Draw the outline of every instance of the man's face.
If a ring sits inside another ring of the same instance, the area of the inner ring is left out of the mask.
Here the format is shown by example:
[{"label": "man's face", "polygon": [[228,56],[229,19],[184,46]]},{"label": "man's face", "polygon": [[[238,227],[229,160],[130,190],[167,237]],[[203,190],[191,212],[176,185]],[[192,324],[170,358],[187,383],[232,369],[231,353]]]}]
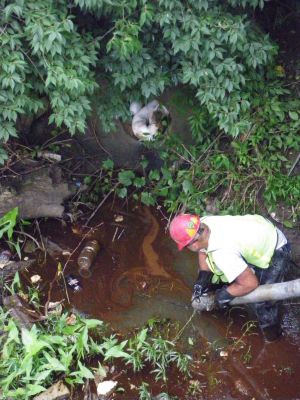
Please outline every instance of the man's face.
[{"label": "man's face", "polygon": [[198,252],[201,248],[201,246],[199,242],[199,234],[197,233],[195,237],[190,244],[186,246],[188,249],[194,252]]},{"label": "man's face", "polygon": [[203,249],[207,249],[208,245],[208,240],[210,233],[210,231],[208,227],[204,224],[202,224],[202,227],[205,229],[200,233],[202,234],[196,233],[196,234],[192,241],[186,246],[188,249],[194,252],[198,252]]}]

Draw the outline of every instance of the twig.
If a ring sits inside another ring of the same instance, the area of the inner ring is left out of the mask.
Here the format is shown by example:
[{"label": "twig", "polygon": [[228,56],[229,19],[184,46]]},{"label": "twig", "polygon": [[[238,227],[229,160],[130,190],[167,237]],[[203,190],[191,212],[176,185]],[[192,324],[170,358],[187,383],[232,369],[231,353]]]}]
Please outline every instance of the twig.
[{"label": "twig", "polygon": [[114,242],[115,238],[119,228],[117,227],[116,226],[115,232],[112,239],[112,242]]},{"label": "twig", "polygon": [[174,337],[174,342],[178,340],[182,334],[185,329],[192,320],[193,319],[197,312],[198,311],[194,310],[191,316],[187,322],[185,324],[180,330],[177,334],[175,338]]},{"label": "twig", "polygon": [[103,39],[110,33],[117,28],[116,27],[115,25],[111,28],[101,36],[99,36],[94,39],[95,41],[97,40],[101,41]]},{"label": "twig", "polygon": [[[50,283],[50,284],[48,292],[47,300],[44,307],[44,314],[46,318],[48,315],[48,309],[50,301],[50,297],[51,295],[52,289],[54,282],[58,277],[58,271],[56,271],[56,273],[53,279]],[[68,300],[68,303],[70,303],[68,295],[68,293],[66,292]]]},{"label": "twig", "polygon": [[118,234],[117,240],[119,240],[125,231],[125,229],[124,227],[119,235]]},{"label": "twig", "polygon": [[295,161],[290,169],[288,173],[288,175],[289,177],[296,166],[300,159],[300,153],[299,153]]},{"label": "twig", "polygon": [[99,146],[108,156],[112,158],[112,154],[107,150],[105,148],[101,143],[99,138],[97,134],[96,135],[96,131],[94,121],[92,121],[91,124],[91,129],[95,138],[96,141]]},{"label": "twig", "polygon": [[184,144],[181,144],[185,151],[190,155],[191,159],[191,160],[195,161],[195,158],[192,154],[186,147]]},{"label": "twig", "polygon": [[224,133],[220,133],[207,147],[200,155],[196,161],[196,163],[200,163],[199,162],[203,155],[207,153],[210,148],[218,141],[223,134]]},{"label": "twig", "polygon": [[40,240],[42,244],[42,246],[44,253],[44,262],[46,261],[46,257],[47,253],[45,245],[43,239],[40,229],[38,220],[36,218],[35,220],[35,224],[40,237]]},{"label": "twig", "polygon": [[20,234],[25,236],[29,238],[37,245],[38,249],[42,250],[44,251],[45,249],[41,247],[40,246],[39,242],[32,236],[31,235],[27,233],[22,231],[15,230],[13,231],[17,234]]},{"label": "twig", "polygon": [[181,159],[190,164],[191,166],[193,163],[193,162],[187,158],[179,154],[176,150],[172,149],[172,152],[176,154],[179,158],[180,159]]},{"label": "twig", "polygon": [[114,186],[110,191],[104,198],[97,207],[88,219],[86,223],[86,225],[87,227],[89,223],[94,216],[98,211],[100,208],[111,194],[112,194],[120,183],[121,182],[117,182]]}]

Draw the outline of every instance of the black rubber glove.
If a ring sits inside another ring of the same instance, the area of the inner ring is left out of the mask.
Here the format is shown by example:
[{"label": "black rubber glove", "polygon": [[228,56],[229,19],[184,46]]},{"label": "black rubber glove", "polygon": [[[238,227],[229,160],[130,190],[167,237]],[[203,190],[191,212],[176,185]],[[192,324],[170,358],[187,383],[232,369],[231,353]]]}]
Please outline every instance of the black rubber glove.
[{"label": "black rubber glove", "polygon": [[201,296],[209,291],[211,287],[211,281],[213,274],[212,272],[208,271],[199,271],[199,274],[193,288],[193,292],[192,301],[193,301],[200,298]]},{"label": "black rubber glove", "polygon": [[224,309],[228,307],[231,300],[232,300],[236,297],[234,296],[233,296],[227,291],[227,287],[225,286],[220,289],[216,290],[215,294],[215,298],[216,304],[219,309]]}]

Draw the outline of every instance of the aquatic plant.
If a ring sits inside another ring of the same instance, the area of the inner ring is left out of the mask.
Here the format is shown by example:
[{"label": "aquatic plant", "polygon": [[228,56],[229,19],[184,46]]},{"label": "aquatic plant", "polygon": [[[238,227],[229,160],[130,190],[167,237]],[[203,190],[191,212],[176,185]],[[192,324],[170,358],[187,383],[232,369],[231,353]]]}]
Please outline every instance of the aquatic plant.
[{"label": "aquatic plant", "polygon": [[83,319],[77,318],[71,326],[68,322],[68,314],[64,314],[60,317],[54,316],[50,318],[45,325],[35,324],[29,329],[24,327],[20,328],[8,314],[1,309],[0,316],[1,335],[0,340],[1,347],[0,374],[0,382],[4,398],[9,398],[27,399],[45,389],[60,377],[64,377],[66,382],[73,384],[82,384],[85,379],[90,379],[94,377],[92,371],[84,365],[84,358],[93,355],[92,339],[89,335],[90,331],[103,325],[101,321],[89,319]]},{"label": "aquatic plant", "polygon": [[127,363],[133,366],[134,371],[138,371],[142,369],[146,363],[151,365],[152,367],[151,373],[155,374],[155,379],[160,380],[161,379],[166,382],[167,378],[167,369],[170,365],[175,364],[181,373],[188,374],[189,372],[189,364],[192,358],[187,355],[179,353],[175,348],[175,341],[167,340],[159,335],[158,337],[148,337],[148,328],[146,328],[129,340],[127,350],[130,356]]},{"label": "aquatic plant", "polygon": [[139,388],[139,400],[151,400],[152,398],[151,394],[149,390],[149,384],[142,382],[142,383]]},{"label": "aquatic plant", "polygon": [[[34,324],[29,328],[17,324],[11,316],[1,308],[0,313],[0,344],[1,348],[0,369],[0,384],[2,389],[1,396],[7,398],[27,399],[41,392],[61,378],[70,385],[82,385],[88,379],[94,379],[94,372],[103,373],[105,365],[113,362],[117,359],[132,367],[134,371],[141,371],[145,365],[150,365],[156,380],[167,381],[167,370],[169,366],[176,365],[181,372],[187,374],[190,358],[176,351],[174,343],[161,337],[151,337],[149,333],[150,327],[142,329],[129,339],[123,340],[115,334],[108,334],[109,328],[100,320],[84,318],[74,314],[64,313],[62,315],[48,314],[47,319],[42,322]],[[16,278],[10,292],[13,293],[20,292],[20,281]],[[39,296],[35,295],[32,289],[30,297],[31,304],[39,305]],[[91,367],[92,358],[101,359],[97,369]]]}]

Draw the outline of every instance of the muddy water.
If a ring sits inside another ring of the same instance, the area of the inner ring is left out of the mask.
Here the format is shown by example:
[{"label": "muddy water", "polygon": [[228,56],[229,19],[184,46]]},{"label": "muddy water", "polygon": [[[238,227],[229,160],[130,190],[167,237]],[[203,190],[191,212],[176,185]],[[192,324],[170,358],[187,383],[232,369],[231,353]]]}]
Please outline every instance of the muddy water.
[{"label": "muddy water", "polygon": [[[197,258],[193,253],[186,251],[179,253],[164,230],[165,221],[159,211],[146,208],[119,208],[115,205],[113,209],[108,205],[92,223],[99,228],[91,231],[79,224],[62,226],[58,221],[49,221],[41,226],[42,233],[65,249],[74,250],[88,231],[87,239],[97,239],[101,244],[101,249],[92,267],[92,276],[87,279],[81,278],[82,290],[76,294],[68,289],[69,305],[64,286],[54,282],[51,293],[51,301],[64,300],[66,306],[110,323],[114,329],[125,332],[141,326],[153,317],[170,319],[178,322],[182,327],[192,317],[192,311],[190,306],[191,288],[197,274]],[[272,399],[285,400],[300,399],[300,382],[298,378],[300,370],[300,318],[297,304],[283,307],[283,318],[284,336],[274,344],[265,344],[256,327],[245,333],[249,318],[245,309],[239,308],[225,314],[216,312],[211,314],[205,313],[194,316],[187,326],[182,336],[182,342],[195,361],[193,376],[188,380],[183,380],[181,385],[174,385],[179,376],[174,374],[174,381],[168,391],[181,399]],[[45,284],[44,293],[48,294],[49,284],[54,278],[59,260],[64,267],[68,256],[60,257],[56,260],[50,259],[35,270],[41,275]],[[79,276],[76,260],[84,242],[69,258],[64,274]],[[197,380],[202,388],[194,394],[191,390],[191,380]]]}]

